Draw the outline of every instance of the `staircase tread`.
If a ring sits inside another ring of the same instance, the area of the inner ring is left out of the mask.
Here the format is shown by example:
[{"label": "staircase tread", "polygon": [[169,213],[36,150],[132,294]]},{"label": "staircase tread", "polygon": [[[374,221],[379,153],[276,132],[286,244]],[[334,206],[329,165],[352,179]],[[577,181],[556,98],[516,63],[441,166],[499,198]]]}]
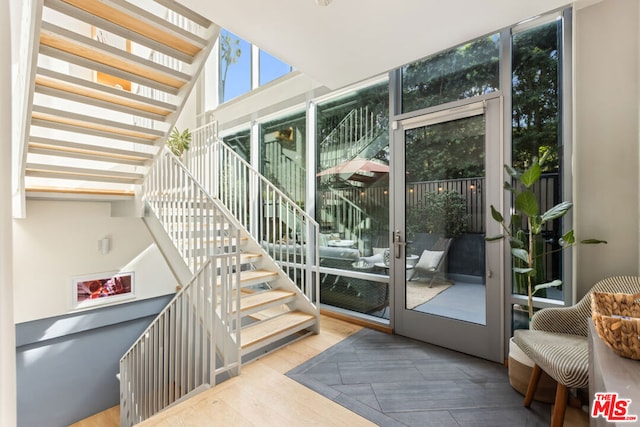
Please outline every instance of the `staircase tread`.
[{"label": "staircase tread", "polygon": [[[133,10],[121,10],[111,6],[107,2],[95,0],[62,0],[65,2],[94,15],[115,23],[120,26],[128,29],[147,38],[166,45],[191,56],[195,56],[200,51],[200,47],[195,44],[193,40],[184,39],[186,38],[198,38],[194,35],[185,36],[186,32],[166,22],[166,26],[174,28],[173,32],[167,31],[153,22],[158,19],[144,13],[138,8],[132,5],[128,7],[136,8]],[[182,37],[174,33],[179,32],[184,35]]]},{"label": "staircase tread", "polygon": [[252,270],[242,271],[240,274],[241,278],[241,282],[244,281],[263,279],[278,275],[278,272],[267,270],[258,269]]},{"label": "staircase tread", "polygon": [[294,296],[296,292],[279,289],[272,289],[265,291],[252,293],[242,297],[241,300],[241,311],[249,310],[275,302],[287,299]]},{"label": "staircase tread", "polygon": [[85,195],[115,196],[135,197],[135,191],[126,190],[106,189],[76,188],[51,187],[34,186],[25,188],[26,193],[51,193],[62,194]]},{"label": "staircase tread", "polygon": [[150,107],[150,112],[161,113],[165,112],[174,113],[177,109],[176,105],[144,96],[139,94],[133,93],[99,83],[79,77],[60,73],[50,69],[42,67],[38,67],[36,71],[37,78],[36,83],[61,89],[64,87],[77,87],[79,91],[89,91],[94,94],[105,94],[109,99],[114,98],[122,99],[127,102],[132,102],[144,109],[142,106],[146,105]]},{"label": "staircase tread", "polygon": [[298,311],[291,311],[276,317],[259,322],[248,326],[242,329],[241,338],[242,336],[242,343],[241,347],[244,349],[249,347],[278,334],[294,328],[301,324],[314,319],[314,315]]},{"label": "staircase tread", "polygon": [[[253,262],[258,259],[262,257],[262,255],[258,253],[242,252],[240,255],[240,260],[241,264],[247,264]],[[218,267],[219,267],[223,260],[219,259],[217,261]]]},{"label": "staircase tread", "polygon": [[162,117],[168,116],[172,111],[169,109],[159,107],[120,96],[113,95],[104,91],[91,88],[87,86],[80,86],[47,77],[37,74],[35,83],[37,88],[38,86],[58,91],[62,93],[70,94],[87,99],[104,102],[105,103],[127,108],[142,113],[147,113]]},{"label": "staircase tread", "polygon": [[78,57],[119,70],[178,89],[182,87],[188,79],[188,75],[137,56],[124,50],[118,49],[70,31],[47,22],[42,22],[40,37],[40,44]]},{"label": "staircase tread", "polygon": [[134,125],[115,120],[104,119],[100,117],[74,112],[70,110],[63,110],[42,105],[34,104],[32,117],[47,121],[58,122],[64,124],[82,127],[133,136],[146,139],[155,140],[163,136],[165,132],[159,129]]}]

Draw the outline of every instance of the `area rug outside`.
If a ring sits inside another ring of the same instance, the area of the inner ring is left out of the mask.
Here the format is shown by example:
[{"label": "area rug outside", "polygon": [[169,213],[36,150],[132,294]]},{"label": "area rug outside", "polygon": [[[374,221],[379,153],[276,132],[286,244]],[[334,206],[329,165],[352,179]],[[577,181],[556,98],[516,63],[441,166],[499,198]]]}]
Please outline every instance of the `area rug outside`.
[{"label": "area rug outside", "polygon": [[432,299],[439,294],[453,285],[451,283],[443,281],[435,281],[430,288],[428,282],[414,281],[408,281],[406,288],[406,305],[407,309],[412,309]]}]

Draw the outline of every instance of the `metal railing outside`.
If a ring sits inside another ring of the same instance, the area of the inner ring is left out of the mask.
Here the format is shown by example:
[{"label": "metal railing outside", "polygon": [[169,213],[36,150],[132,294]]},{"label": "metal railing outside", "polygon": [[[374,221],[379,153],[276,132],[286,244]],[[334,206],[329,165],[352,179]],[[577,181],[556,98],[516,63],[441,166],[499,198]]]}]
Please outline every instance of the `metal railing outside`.
[{"label": "metal railing outside", "polygon": [[149,417],[200,388],[215,385],[216,375],[226,371],[238,374],[240,366],[240,251],[238,245],[241,234],[240,228],[218,201],[212,198],[168,149],[164,149],[148,174],[144,186],[144,198],[151,211],[160,221],[194,275],[191,281],[184,286],[120,360],[121,426],[130,426]]}]

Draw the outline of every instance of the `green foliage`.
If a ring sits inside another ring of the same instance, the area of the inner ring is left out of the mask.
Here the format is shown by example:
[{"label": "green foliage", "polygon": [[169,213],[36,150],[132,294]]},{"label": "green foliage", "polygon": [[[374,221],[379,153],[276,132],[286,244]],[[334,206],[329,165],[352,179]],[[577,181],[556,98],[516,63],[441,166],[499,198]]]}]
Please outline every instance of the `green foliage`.
[{"label": "green foliage", "polygon": [[181,157],[184,151],[189,149],[192,137],[191,133],[188,128],[181,132],[180,132],[175,126],[166,142],[167,147],[171,150],[171,152],[179,158]]},{"label": "green foliage", "polygon": [[559,101],[560,97],[559,86],[559,48],[558,42],[562,27],[558,21],[550,23],[513,35],[512,86],[513,108],[512,112],[513,166],[519,169],[527,169],[529,160],[540,153],[547,155],[549,160],[542,167],[541,172],[554,172],[558,170],[559,158],[558,146],[559,136]]},{"label": "green foliage", "polygon": [[445,237],[449,238],[453,238],[462,234],[467,230],[469,217],[467,213],[466,198],[461,194],[452,190],[446,190],[439,192],[430,192],[425,194],[423,203],[407,212],[407,219],[406,221],[408,233],[413,236],[418,232],[423,232],[441,234]]},{"label": "green foliage", "polygon": [[[515,181],[515,185],[506,182],[504,187],[514,194],[516,214],[511,217],[511,221],[508,225],[501,213],[492,205],[491,210],[492,218],[502,226],[503,234],[487,237],[486,241],[493,241],[502,239],[508,236],[513,261],[514,282],[517,290],[525,290],[528,298],[529,319],[533,314],[533,297],[538,291],[552,287],[560,286],[563,282],[557,279],[544,283],[544,270],[543,265],[544,259],[548,252],[544,251],[544,241],[542,237],[543,228],[546,223],[563,217],[572,209],[572,203],[567,201],[561,202],[540,215],[539,206],[532,188],[540,179],[544,161],[548,158],[548,152],[539,160],[536,156],[532,159],[529,167],[522,172],[505,164],[505,172]],[[577,244],[573,230],[569,230],[562,237],[560,250],[568,248]],[[579,242],[585,244],[607,243],[606,241],[595,239],[588,239]]]}]

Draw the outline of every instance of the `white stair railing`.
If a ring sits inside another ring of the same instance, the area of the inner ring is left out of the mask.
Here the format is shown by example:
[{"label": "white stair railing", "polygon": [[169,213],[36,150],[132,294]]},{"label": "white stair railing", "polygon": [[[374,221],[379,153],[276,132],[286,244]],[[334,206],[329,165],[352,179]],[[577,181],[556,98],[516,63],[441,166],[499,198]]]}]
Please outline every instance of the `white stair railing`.
[{"label": "white stair railing", "polygon": [[168,306],[164,309],[120,360],[121,426],[130,426],[147,418],[197,390],[215,385],[216,375],[229,371],[234,375],[240,372],[240,252],[238,244],[240,240],[240,229],[228,212],[199,185],[175,156],[165,148],[154,164],[145,181],[144,198],[149,208],[162,224],[186,263],[194,274],[193,279],[180,290]]},{"label": "white stair railing", "polygon": [[316,305],[319,298],[319,288],[318,223],[312,218],[298,205],[217,137],[216,123],[209,123],[193,131],[191,147],[184,155],[184,163],[194,176],[214,197],[218,198],[248,232],[281,267],[287,276],[293,280],[312,303]]}]

